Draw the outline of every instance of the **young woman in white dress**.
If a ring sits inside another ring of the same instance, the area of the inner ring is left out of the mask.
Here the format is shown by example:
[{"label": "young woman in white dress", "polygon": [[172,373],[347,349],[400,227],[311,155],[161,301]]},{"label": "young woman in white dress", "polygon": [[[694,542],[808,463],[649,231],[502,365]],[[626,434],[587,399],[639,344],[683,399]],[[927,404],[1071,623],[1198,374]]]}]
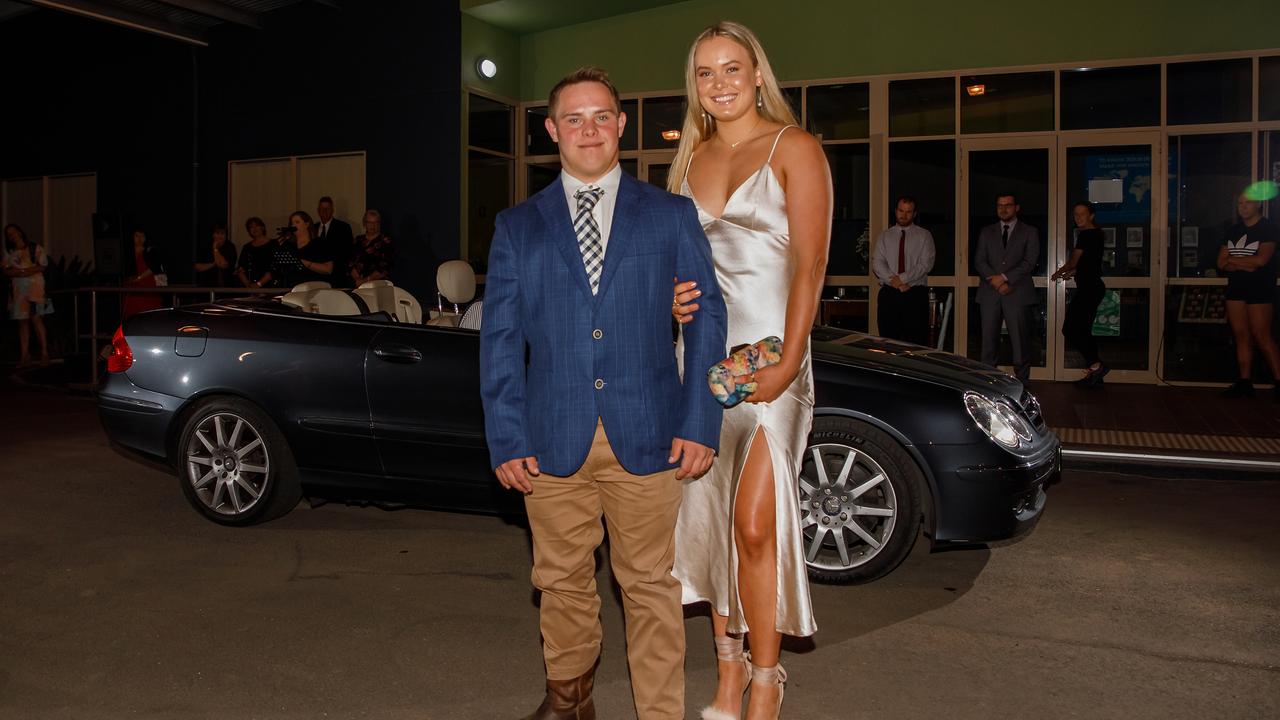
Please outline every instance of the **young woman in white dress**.
[{"label": "young woman in white dress", "polygon": [[[675,576],[683,583],[684,603],[710,602],[719,664],[719,685],[713,704],[702,712],[705,719],[739,718],[745,690],[750,686],[747,718],[775,718],[779,713],[786,676],[779,664],[781,634],[807,636],[815,632],[802,547],[796,483],[812,420],[813,390],[808,340],[825,274],[832,212],[830,169],[819,142],[798,127],[755,34],[739,24],[724,21],[700,33],[690,49],[686,73],[688,108],[668,190],[692,197],[711,245],[718,281],[728,309],[728,340],[731,348],[775,335],[783,339],[782,361],[739,381],[757,383],[757,389],[745,402],[725,412],[719,454],[709,475],[687,482],[676,537]],[[681,322],[695,321],[697,289],[677,283],[672,311]],[[686,368],[696,382],[706,368]],[[745,634],[751,655],[743,652]]]}]

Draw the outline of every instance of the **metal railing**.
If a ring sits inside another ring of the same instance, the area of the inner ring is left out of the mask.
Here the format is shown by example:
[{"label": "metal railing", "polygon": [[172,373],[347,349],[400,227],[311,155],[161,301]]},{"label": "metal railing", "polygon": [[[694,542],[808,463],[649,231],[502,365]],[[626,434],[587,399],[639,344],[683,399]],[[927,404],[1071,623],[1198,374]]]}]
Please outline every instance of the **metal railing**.
[{"label": "metal railing", "polygon": [[[123,300],[125,295],[156,295],[169,298],[168,307],[173,308],[198,302],[215,302],[219,297],[256,295],[263,296],[274,296],[287,293],[289,288],[261,288],[173,286],[139,288],[114,286],[91,286],[51,291],[48,295],[55,296],[69,295],[72,299],[72,351],[79,356],[82,340],[88,340],[90,349],[89,362],[89,387],[96,387],[98,382],[98,367],[100,340],[110,342],[114,329],[101,332],[99,306],[100,296],[112,296],[118,311],[117,317],[123,322]],[[89,323],[88,333],[81,330],[81,301],[87,295]],[[184,303],[179,300],[193,296],[199,299]]]}]

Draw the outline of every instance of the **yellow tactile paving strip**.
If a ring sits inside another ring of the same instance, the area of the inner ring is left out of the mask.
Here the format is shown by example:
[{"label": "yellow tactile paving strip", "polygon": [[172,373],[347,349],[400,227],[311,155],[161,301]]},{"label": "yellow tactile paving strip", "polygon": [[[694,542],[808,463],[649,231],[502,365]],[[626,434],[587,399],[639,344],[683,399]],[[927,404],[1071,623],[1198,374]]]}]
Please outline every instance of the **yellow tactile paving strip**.
[{"label": "yellow tactile paving strip", "polygon": [[1122,447],[1211,452],[1247,455],[1280,455],[1280,438],[1272,438],[1150,432],[1106,429],[1071,428],[1052,428],[1064,445],[1118,446]]}]

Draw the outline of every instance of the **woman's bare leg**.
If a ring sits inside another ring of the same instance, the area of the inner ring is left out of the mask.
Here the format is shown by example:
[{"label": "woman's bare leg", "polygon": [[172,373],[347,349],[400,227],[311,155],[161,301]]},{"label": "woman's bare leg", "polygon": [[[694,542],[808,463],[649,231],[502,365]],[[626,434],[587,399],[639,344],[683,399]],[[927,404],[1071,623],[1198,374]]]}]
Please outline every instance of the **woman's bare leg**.
[{"label": "woman's bare leg", "polygon": [[1250,379],[1252,375],[1252,358],[1253,352],[1247,307],[1244,301],[1230,300],[1226,302],[1228,320],[1235,341],[1237,362],[1239,369],[1239,379]]},{"label": "woman's bare leg", "polygon": [[[739,481],[734,509],[734,534],[738,557],[738,585],[742,608],[749,631],[749,644],[754,665],[768,668],[778,664],[781,637],[776,628],[777,572],[776,503],[773,469],[767,437],[762,429],[757,429]],[[752,688],[747,714],[748,720],[775,717],[779,687],[755,684]]]}]

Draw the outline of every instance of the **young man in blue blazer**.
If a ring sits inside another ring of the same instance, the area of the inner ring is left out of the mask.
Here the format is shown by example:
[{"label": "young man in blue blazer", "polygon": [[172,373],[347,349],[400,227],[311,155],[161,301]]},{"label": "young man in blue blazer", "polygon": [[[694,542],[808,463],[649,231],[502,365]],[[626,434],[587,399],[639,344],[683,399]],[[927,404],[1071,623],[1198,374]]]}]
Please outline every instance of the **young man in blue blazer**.
[{"label": "young man in blue blazer", "polygon": [[[586,67],[563,79],[550,93],[546,129],[558,146],[562,169],[559,180],[521,204],[498,214],[489,260],[481,338],[481,389],[492,465],[503,487],[523,492],[533,538],[533,583],[542,593],[540,621],[547,675],[547,696],[531,718],[594,718],[591,687],[602,640],[593,554],[603,539],[602,517],[608,519],[612,567],[623,593],[633,694],[639,719],[684,717],[684,635],[680,585],[672,576],[675,522],[681,499],[681,480],[706,473],[718,448],[722,410],[706,386],[705,370],[726,356],[726,310],[715,279],[710,248],[691,201],[638,181],[621,171],[617,147],[626,121],[616,91],[602,70]],[[684,326],[684,382],[678,372],[671,331],[672,284],[675,277],[694,280],[702,292],[699,322]]]}]

